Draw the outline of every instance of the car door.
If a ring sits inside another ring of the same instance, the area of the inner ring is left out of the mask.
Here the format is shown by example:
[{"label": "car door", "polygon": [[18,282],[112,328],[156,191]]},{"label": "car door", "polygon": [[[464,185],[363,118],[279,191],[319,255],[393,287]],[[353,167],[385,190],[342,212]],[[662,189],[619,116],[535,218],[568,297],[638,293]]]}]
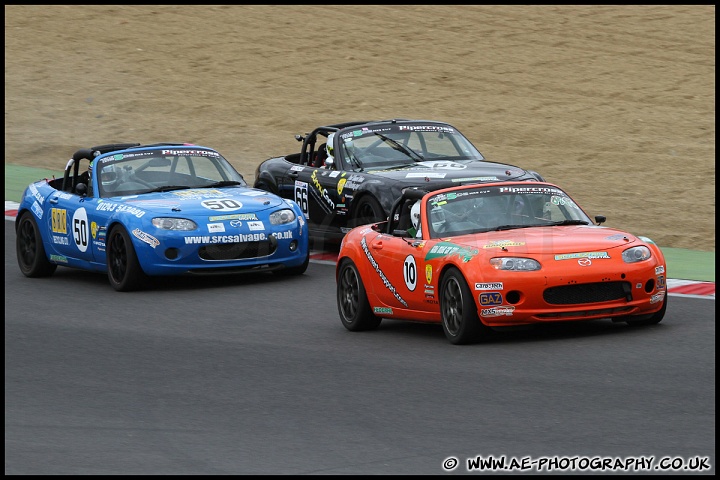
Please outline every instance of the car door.
[{"label": "car door", "polygon": [[91,247],[91,230],[90,226],[92,213],[95,209],[93,202],[86,197],[71,193],[56,191],[48,197],[46,217],[50,234],[50,241],[58,254],[71,258],[87,261],[93,261],[93,251]]},{"label": "car door", "polygon": [[368,249],[377,266],[376,271],[381,278],[381,282],[373,282],[374,292],[382,302],[389,307],[402,308],[412,310],[427,310],[434,307],[432,302],[426,302],[426,293],[428,289],[426,278],[424,256],[425,258],[424,247],[425,242],[383,234],[376,237],[369,241]]}]

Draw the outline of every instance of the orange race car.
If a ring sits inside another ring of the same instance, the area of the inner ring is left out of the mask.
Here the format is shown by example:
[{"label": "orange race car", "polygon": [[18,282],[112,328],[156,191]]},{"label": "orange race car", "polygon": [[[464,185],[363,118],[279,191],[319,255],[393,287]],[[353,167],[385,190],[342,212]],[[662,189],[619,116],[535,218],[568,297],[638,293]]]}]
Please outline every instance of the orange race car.
[{"label": "orange race car", "polygon": [[429,192],[414,188],[406,189],[396,202],[387,221],[353,228],[342,240],[336,269],[338,310],[343,324],[351,332],[377,328],[383,318],[441,323],[446,337],[454,344],[473,343],[494,327],[513,326],[547,322],[590,320],[605,318],[634,325],[656,324],[662,320],[667,307],[665,259],[659,247],[649,239],[600,225],[607,219],[599,215],[592,220],[559,186],[543,182],[503,182],[478,185],[457,186]]}]

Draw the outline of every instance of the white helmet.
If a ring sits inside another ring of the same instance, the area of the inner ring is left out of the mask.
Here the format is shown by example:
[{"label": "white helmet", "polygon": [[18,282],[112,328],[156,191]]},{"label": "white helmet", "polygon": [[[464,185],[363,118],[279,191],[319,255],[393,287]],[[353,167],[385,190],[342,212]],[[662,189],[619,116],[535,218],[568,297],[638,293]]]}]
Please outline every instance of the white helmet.
[{"label": "white helmet", "polygon": [[104,186],[110,186],[114,184],[118,181],[119,177],[118,170],[117,172],[116,166],[111,164],[106,167],[101,169],[100,176],[101,181]]},{"label": "white helmet", "polygon": [[412,224],[416,231],[420,229],[420,200],[419,200],[415,202],[411,208],[411,216]]},{"label": "white helmet", "polygon": [[329,158],[334,158],[334,151],[333,142],[335,134],[336,133],[331,133],[328,137],[327,139],[326,148],[327,153]]}]

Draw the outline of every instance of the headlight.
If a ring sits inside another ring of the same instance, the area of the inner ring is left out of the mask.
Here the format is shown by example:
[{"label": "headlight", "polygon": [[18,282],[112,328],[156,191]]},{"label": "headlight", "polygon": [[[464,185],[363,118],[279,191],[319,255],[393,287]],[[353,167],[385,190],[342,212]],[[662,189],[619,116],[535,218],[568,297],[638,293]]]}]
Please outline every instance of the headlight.
[{"label": "headlight", "polygon": [[197,229],[197,224],[193,221],[188,219],[178,218],[161,217],[157,217],[152,219],[152,224],[156,227],[161,229],[172,230],[186,231],[193,230]]},{"label": "headlight", "polygon": [[629,263],[634,263],[646,260],[651,258],[651,253],[648,247],[644,246],[636,246],[628,249],[622,252],[622,258],[624,262]]},{"label": "headlight", "polygon": [[283,209],[273,213],[269,216],[271,224],[276,225],[280,225],[289,223],[295,220],[296,216],[292,209]]},{"label": "headlight", "polygon": [[530,258],[512,257],[498,257],[490,259],[490,264],[496,269],[500,270],[519,271],[534,271],[542,269],[540,263],[535,260]]}]

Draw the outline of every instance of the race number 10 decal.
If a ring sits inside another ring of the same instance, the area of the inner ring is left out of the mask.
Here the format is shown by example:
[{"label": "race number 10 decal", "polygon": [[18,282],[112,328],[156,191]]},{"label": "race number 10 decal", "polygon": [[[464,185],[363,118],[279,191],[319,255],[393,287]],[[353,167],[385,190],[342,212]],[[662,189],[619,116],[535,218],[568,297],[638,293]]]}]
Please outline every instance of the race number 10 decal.
[{"label": "race number 10 decal", "polygon": [[410,291],[414,291],[417,285],[417,266],[414,258],[412,255],[408,255],[405,260],[403,266],[403,270],[404,278],[406,286]]},{"label": "race number 10 decal", "polygon": [[88,241],[89,231],[87,214],[85,208],[79,208],[74,212],[72,220],[72,233],[75,244],[81,252],[85,252],[88,247]]}]

